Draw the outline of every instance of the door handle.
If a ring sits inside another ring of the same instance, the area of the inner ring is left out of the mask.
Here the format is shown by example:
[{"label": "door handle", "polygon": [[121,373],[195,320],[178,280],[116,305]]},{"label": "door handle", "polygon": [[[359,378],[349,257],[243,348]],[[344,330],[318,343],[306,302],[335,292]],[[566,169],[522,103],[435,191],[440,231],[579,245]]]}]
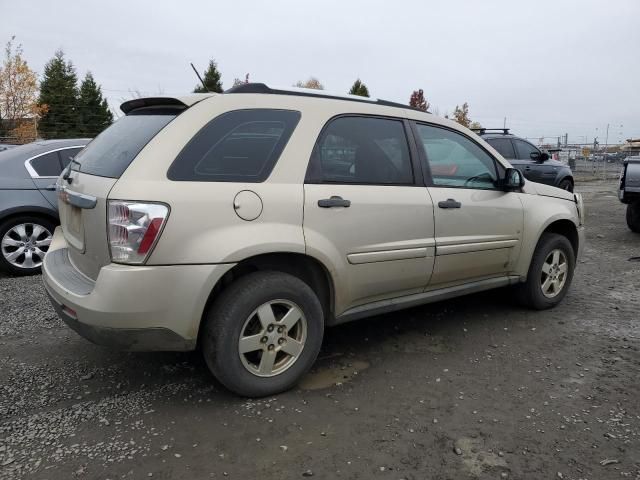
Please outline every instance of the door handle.
[{"label": "door handle", "polygon": [[322,208],[347,207],[350,207],[351,203],[350,200],[346,200],[339,196],[332,196],[328,199],[322,199],[318,200],[318,206]]},{"label": "door handle", "polygon": [[438,202],[439,209],[440,208],[446,209],[451,208],[461,208],[462,203],[450,198],[445,201],[442,201]]},{"label": "door handle", "polygon": [[56,188],[56,184],[52,184],[43,188],[44,190],[49,191],[56,191],[57,187]]}]

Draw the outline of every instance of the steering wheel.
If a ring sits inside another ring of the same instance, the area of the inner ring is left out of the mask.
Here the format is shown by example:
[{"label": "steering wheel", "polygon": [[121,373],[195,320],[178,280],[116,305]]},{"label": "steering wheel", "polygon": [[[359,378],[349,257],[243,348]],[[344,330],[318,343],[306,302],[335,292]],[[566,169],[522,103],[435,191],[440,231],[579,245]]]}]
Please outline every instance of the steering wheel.
[{"label": "steering wheel", "polygon": [[469,178],[464,182],[464,186],[466,187],[467,186],[471,183],[475,182],[481,179],[488,179],[490,183],[493,183],[494,179],[493,178],[489,172],[484,172],[477,174]]}]

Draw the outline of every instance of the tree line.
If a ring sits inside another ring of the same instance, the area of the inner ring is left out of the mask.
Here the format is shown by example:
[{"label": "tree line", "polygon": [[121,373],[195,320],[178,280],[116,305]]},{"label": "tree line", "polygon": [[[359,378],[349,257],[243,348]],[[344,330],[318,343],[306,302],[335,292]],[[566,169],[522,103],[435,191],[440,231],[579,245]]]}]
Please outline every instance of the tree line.
[{"label": "tree line", "polygon": [[25,143],[41,138],[47,139],[83,137],[94,137],[113,122],[113,115],[99,85],[90,72],[86,73],[82,81],[78,82],[77,73],[72,62],[65,59],[63,50],[58,50],[46,64],[41,79],[28,65],[23,56],[22,45],[15,45],[15,36],[6,45],[0,72],[0,141],[4,140],[15,143]]},{"label": "tree line", "polygon": [[[2,64],[0,68],[0,140],[24,143],[40,138],[50,139],[57,138],[94,137],[113,122],[113,115],[99,85],[89,71],[80,83],[73,63],[66,59],[63,50],[57,50],[54,55],[46,64],[41,78],[26,64],[21,44],[15,45],[13,36],[6,45]],[[211,59],[200,82],[193,90],[195,93],[210,92],[223,93],[223,86],[217,62]],[[480,127],[479,123],[470,121],[468,102],[454,108],[451,119],[467,127]],[[430,105],[425,96],[423,89],[416,89],[409,95],[408,106],[424,111],[429,111]],[[324,85],[314,76],[295,82],[294,87],[324,90]],[[361,79],[357,78],[349,90],[349,94],[370,98],[369,89]],[[249,83],[249,73],[242,79],[235,77],[233,86]]]}]

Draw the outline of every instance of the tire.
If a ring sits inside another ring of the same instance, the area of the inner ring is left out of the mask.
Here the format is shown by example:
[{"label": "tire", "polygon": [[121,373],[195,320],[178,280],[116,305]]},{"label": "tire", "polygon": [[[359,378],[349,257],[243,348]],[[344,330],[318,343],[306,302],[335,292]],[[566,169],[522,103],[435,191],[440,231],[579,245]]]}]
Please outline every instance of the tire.
[{"label": "tire", "polygon": [[[517,297],[521,304],[531,309],[542,310],[552,308],[561,302],[569,288],[572,280],[575,266],[575,253],[571,244],[567,238],[561,235],[553,233],[545,233],[541,236],[531,261],[526,282],[517,286],[516,291]],[[552,252],[561,252],[560,257],[564,256],[566,270],[563,277],[558,272],[551,272],[558,275],[557,283],[551,280],[549,284],[544,283],[550,276],[543,272],[543,267],[552,257]],[[546,296],[543,289],[546,284],[548,288]]]},{"label": "tire", "polygon": [[[282,272],[260,271],[241,277],[222,292],[207,313],[202,338],[202,349],[205,360],[213,375],[229,390],[239,395],[249,397],[262,397],[286,391],[295,385],[314,363],[320,350],[324,331],[324,320],[322,307],[316,295],[308,285],[296,277]],[[292,313],[289,318],[295,319],[299,310],[302,314],[300,320],[282,333],[278,333],[283,326],[283,314]],[[255,343],[249,344],[247,353],[240,353],[240,338],[255,339]],[[266,359],[276,358],[270,373],[262,369],[264,354]],[[285,351],[301,345],[302,349],[295,359]],[[269,310],[274,316],[271,322],[266,321]],[[277,326],[271,331],[265,328],[266,324]],[[294,342],[294,336],[301,342]],[[261,341],[268,338],[266,344]]]},{"label": "tire", "polygon": [[[55,227],[53,222],[45,218],[34,216],[17,216],[6,220],[0,224],[0,270],[11,275],[31,275],[40,273],[44,255],[49,248]],[[17,251],[21,253],[16,257]],[[38,234],[34,237],[33,233]]]},{"label": "tire", "polygon": [[626,214],[626,221],[629,229],[636,233],[640,233],[640,201],[636,201],[627,205]]},{"label": "tire", "polygon": [[558,188],[571,192],[573,192],[574,185],[573,184],[572,180],[568,178],[565,178],[559,183]]}]

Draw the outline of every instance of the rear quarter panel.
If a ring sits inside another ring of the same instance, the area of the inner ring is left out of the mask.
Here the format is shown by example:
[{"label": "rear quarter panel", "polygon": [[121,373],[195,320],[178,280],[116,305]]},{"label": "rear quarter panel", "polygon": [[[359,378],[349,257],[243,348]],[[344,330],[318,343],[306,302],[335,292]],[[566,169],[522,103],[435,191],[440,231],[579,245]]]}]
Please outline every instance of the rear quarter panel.
[{"label": "rear quarter panel", "polygon": [[36,190],[31,181],[31,189],[0,189],[0,221],[8,216],[15,214],[43,214],[55,219],[59,218],[56,212],[38,189]]}]

